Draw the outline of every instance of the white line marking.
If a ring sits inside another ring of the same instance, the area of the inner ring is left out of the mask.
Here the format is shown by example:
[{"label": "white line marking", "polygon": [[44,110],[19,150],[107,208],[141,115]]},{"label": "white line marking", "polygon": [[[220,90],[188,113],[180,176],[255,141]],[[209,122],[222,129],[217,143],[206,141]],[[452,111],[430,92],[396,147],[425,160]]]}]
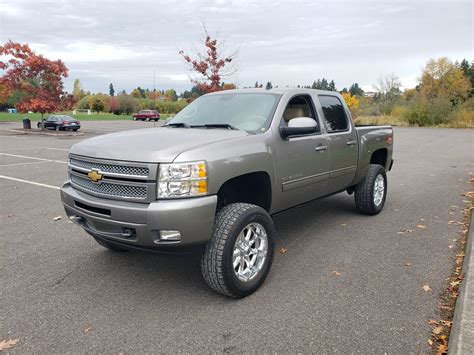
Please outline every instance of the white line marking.
[{"label": "white line marking", "polygon": [[56,148],[46,147],[46,149],[52,150],[67,151],[68,153],[69,149]]},{"label": "white line marking", "polygon": [[58,190],[60,189],[60,187],[44,184],[26,180],[16,178],[0,175],[0,179],[1,178],[9,180],[21,182],[31,184],[33,185],[45,187]]},{"label": "white line marking", "polygon": [[37,160],[44,161],[59,163],[67,164],[67,162],[65,161],[54,160],[48,159],[39,158],[35,157],[19,155],[14,154],[0,153],[0,155],[6,156],[17,157],[21,158]]},{"label": "white line marking", "polygon": [[22,163],[8,164],[0,165],[0,169],[2,167],[19,166],[25,165],[38,164],[44,164],[49,162],[37,161],[35,162],[28,162]]}]

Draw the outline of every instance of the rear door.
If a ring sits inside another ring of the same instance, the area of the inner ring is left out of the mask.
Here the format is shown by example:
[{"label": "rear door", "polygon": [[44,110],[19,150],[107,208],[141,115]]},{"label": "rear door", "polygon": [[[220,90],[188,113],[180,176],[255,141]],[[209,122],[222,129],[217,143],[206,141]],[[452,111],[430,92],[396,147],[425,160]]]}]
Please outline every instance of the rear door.
[{"label": "rear door", "polygon": [[320,94],[318,98],[327,133],[329,150],[330,154],[329,159],[329,175],[328,193],[342,190],[350,186],[355,176],[357,168],[358,150],[357,134],[350,120],[349,114],[338,96],[329,94]]}]

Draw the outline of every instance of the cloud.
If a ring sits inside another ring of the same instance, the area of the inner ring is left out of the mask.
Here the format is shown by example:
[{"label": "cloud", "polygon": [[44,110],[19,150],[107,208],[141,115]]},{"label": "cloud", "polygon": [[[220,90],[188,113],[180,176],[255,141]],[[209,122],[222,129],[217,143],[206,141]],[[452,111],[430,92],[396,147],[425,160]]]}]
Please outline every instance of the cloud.
[{"label": "cloud", "polygon": [[106,91],[111,81],[117,90],[153,86],[153,71],[157,88],[163,89],[174,87],[178,92],[190,87],[189,69],[177,53],[182,49],[189,53],[201,45],[203,21],[210,33],[225,40],[224,51],[239,48],[238,73],[225,81],[235,81],[241,86],[252,86],[256,82],[272,81],[274,85],[287,86],[305,85],[320,77],[334,79],[339,90],[356,81],[365,88],[370,88],[380,75],[394,72],[399,75],[406,88],[414,85],[424,63],[431,57],[447,56],[455,59],[472,58],[472,5],[470,1],[397,1],[376,0],[353,2],[343,1],[213,0],[151,1],[143,0],[65,1],[0,0],[0,41],[12,40],[29,43],[34,50],[54,59],[61,58],[71,70],[66,87],[71,90],[73,80],[78,77],[87,91]]}]

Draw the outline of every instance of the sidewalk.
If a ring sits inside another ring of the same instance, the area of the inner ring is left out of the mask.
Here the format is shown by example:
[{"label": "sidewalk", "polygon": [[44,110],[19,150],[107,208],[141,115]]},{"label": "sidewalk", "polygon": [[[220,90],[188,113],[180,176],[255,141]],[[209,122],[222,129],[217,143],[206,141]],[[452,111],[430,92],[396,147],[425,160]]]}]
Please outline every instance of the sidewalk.
[{"label": "sidewalk", "polygon": [[464,279],[461,285],[459,298],[456,303],[455,311],[449,344],[449,354],[474,354],[474,258],[473,251],[474,226],[473,224],[474,214],[472,214],[471,221],[465,254],[466,254],[463,266]]}]

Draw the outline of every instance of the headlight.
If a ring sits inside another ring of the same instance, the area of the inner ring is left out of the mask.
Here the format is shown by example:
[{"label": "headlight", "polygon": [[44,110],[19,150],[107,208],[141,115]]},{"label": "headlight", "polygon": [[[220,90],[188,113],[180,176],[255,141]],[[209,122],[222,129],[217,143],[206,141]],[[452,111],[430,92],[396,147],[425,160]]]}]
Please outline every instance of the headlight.
[{"label": "headlight", "polygon": [[160,164],[159,169],[158,190],[157,197],[160,198],[170,198],[189,197],[206,195],[208,191],[207,176],[207,167],[204,161],[199,162],[164,164]]}]

